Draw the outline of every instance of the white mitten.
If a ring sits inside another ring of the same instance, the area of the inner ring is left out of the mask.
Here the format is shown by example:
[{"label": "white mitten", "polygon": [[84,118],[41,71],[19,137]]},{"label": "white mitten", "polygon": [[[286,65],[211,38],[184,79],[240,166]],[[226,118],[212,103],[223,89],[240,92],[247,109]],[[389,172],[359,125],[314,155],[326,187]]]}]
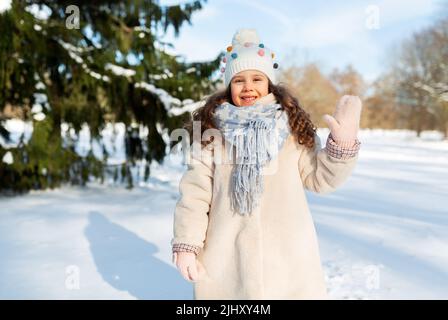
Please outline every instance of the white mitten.
[{"label": "white mitten", "polygon": [[333,116],[326,114],[322,118],[327,124],[331,132],[333,138],[337,144],[346,146],[355,142],[359,128],[360,119],[362,106],[362,102],[358,96],[344,95],[339,101]]}]

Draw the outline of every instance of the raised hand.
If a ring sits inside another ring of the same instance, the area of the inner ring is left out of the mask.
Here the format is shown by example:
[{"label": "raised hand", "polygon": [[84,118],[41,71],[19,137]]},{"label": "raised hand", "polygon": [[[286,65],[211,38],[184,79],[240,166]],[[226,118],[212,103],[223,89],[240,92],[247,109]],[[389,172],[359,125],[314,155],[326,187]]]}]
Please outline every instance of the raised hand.
[{"label": "raised hand", "polygon": [[327,124],[336,143],[341,144],[353,142],[357,139],[357,135],[359,128],[360,119],[362,107],[362,102],[358,96],[344,95],[339,101],[333,116],[326,114],[322,118]]}]

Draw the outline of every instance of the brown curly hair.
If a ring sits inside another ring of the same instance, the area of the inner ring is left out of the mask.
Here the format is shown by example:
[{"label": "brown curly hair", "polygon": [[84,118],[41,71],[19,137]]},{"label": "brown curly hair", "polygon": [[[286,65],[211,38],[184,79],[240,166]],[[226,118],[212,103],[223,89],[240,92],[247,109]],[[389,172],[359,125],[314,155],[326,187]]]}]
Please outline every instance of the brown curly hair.
[{"label": "brown curly hair", "polygon": [[[291,130],[291,134],[295,136],[297,142],[309,148],[314,148],[315,142],[314,138],[317,129],[312,122],[308,113],[302,107],[297,98],[294,97],[286,87],[280,84],[275,86],[269,79],[269,93],[273,94],[287,113]],[[214,111],[217,106],[224,102],[232,102],[230,84],[225,90],[219,91],[207,98],[205,104],[192,112],[192,119],[183,126],[189,131],[191,142],[193,138],[193,121],[200,121],[201,125],[201,138],[207,129],[218,129],[213,121],[214,115]],[[210,140],[201,140],[202,147],[204,147],[213,141],[213,135]]]}]

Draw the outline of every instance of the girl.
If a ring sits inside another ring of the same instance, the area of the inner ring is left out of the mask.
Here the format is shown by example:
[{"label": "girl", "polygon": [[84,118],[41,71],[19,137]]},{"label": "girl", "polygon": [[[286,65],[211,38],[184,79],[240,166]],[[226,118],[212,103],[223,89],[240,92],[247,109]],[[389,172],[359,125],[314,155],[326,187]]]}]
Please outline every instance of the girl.
[{"label": "girl", "polygon": [[361,109],[360,98],[352,96],[342,97],[333,116],[325,114],[324,118],[330,129],[325,148],[321,149],[320,140],[308,115],[288,90],[276,83],[274,70],[279,66],[273,60],[274,55],[258,38],[254,29],[244,29],[236,32],[223,60],[227,64],[223,70],[226,90],[210,96],[204,106],[193,112],[193,119],[201,124],[201,137],[211,130],[222,135],[224,139],[219,139],[215,133],[212,139],[200,142],[200,155],[189,154],[192,158],[179,186],[181,196],[176,205],[174,219],[174,236],[171,241],[174,262],[186,280],[194,281],[194,299],[325,299],[327,295],[314,225],[307,204],[304,189],[320,193],[332,192],[345,181],[355,167],[360,143],[357,138]]}]

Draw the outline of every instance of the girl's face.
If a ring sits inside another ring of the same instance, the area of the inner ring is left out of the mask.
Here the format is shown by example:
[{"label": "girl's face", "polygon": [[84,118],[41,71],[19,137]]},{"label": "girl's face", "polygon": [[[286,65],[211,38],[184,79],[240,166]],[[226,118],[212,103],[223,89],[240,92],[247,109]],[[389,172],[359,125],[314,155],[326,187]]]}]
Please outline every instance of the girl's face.
[{"label": "girl's face", "polygon": [[236,74],[232,79],[230,84],[231,88],[231,94],[234,106],[248,106],[252,105],[259,99],[264,96],[268,95],[269,91],[268,89],[269,85],[268,79],[266,75],[260,71],[254,70],[246,70]]}]

